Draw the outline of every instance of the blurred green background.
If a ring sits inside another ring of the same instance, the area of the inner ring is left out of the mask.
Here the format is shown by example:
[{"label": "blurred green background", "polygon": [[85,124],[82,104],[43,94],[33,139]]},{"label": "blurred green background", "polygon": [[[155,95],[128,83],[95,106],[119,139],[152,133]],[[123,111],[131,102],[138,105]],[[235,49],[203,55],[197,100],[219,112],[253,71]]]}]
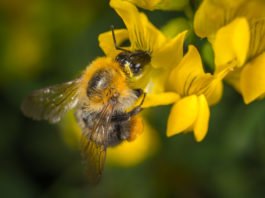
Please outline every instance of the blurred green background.
[{"label": "blurred green background", "polygon": [[[97,35],[108,30],[111,24],[117,27],[123,27],[122,21],[108,5],[108,1],[92,1],[78,0],[74,1],[30,0],[1,0],[0,5],[0,141],[0,196],[9,198],[54,197],[70,198],[75,197],[245,197],[264,197],[265,190],[265,101],[257,101],[247,106],[243,104],[241,97],[232,88],[225,86],[224,96],[221,102],[211,109],[210,129],[205,140],[199,144],[195,142],[192,133],[165,138],[166,123],[169,107],[158,107],[150,110],[148,119],[152,125],[158,132],[160,143],[159,149],[155,154],[136,166],[125,168],[107,165],[101,183],[95,187],[90,187],[85,180],[79,151],[68,146],[64,141],[58,125],[51,125],[45,122],[36,122],[26,118],[20,113],[20,104],[24,96],[34,89],[70,80],[79,75],[86,65],[96,57],[104,55],[98,46]],[[156,11],[147,13],[153,23],[161,27],[169,20],[179,16],[185,16],[184,12],[166,12]],[[194,41],[201,50],[205,63],[211,66],[212,55],[204,40],[198,40],[194,35],[187,40]]]}]

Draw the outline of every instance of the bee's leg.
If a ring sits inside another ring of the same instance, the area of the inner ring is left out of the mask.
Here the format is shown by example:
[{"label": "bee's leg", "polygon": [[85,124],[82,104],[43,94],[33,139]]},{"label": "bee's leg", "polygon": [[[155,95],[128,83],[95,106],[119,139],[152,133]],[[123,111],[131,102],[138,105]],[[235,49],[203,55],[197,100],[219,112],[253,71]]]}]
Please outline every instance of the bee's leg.
[{"label": "bee's leg", "polygon": [[130,134],[128,138],[125,140],[129,141],[132,141],[136,139],[138,135],[140,135],[143,131],[143,122],[141,116],[136,116],[132,117],[130,124]]},{"label": "bee's leg", "polygon": [[141,89],[135,89],[134,91],[138,92],[139,95],[138,96],[139,99],[142,95],[142,99],[139,105],[137,106],[129,112],[128,113],[132,116],[136,115],[137,114],[141,111],[142,111],[142,107],[141,106],[143,105],[146,95],[146,93]]},{"label": "bee's leg", "polygon": [[144,94],[144,91],[141,89],[135,89],[133,90],[134,92],[138,99],[139,98]]},{"label": "bee's leg", "polygon": [[114,122],[121,122],[129,120],[131,117],[136,115],[142,111],[142,107],[141,107],[144,101],[146,94],[142,89],[135,89],[139,94],[140,92],[139,98],[142,94],[143,96],[143,97],[140,104],[133,109],[129,112],[128,112],[117,114],[113,116],[112,117],[111,121]]},{"label": "bee's leg", "polygon": [[131,117],[129,113],[131,113],[129,112],[127,113],[120,113],[112,116],[111,121],[112,122],[121,122],[128,121],[130,118]]}]

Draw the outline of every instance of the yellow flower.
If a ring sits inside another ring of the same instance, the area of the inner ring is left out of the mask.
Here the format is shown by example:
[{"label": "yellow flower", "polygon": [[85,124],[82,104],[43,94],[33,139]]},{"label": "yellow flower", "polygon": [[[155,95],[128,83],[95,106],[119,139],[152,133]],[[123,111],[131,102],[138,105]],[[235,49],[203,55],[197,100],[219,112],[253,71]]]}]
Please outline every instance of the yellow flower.
[{"label": "yellow flower", "polygon": [[216,72],[217,72],[227,66],[231,68],[231,62],[234,70],[229,73],[226,77],[227,82],[231,84],[236,90],[242,94],[245,103],[247,104],[257,99],[263,98],[265,94],[265,42],[263,38],[265,35],[265,1],[261,0],[254,0],[250,1],[244,0],[235,1],[221,0],[217,1],[211,0],[204,0],[201,5],[196,14],[194,23],[195,31],[200,37],[207,37],[213,45],[215,56]]},{"label": "yellow flower", "polygon": [[222,92],[222,78],[226,75],[227,70],[222,71],[215,75],[208,73],[204,72],[200,56],[198,52],[194,46],[190,46],[188,52],[181,61],[172,71],[169,78],[168,85],[168,89],[175,92],[179,94],[179,99],[173,106],[170,113],[168,121],[167,131],[167,135],[170,136],[183,132],[194,131],[195,139],[199,141],[203,140],[207,132],[208,128],[209,117],[210,117],[209,105],[212,105],[218,102],[221,96]]},{"label": "yellow flower", "polygon": [[[123,29],[115,30],[116,39],[118,44],[122,43],[124,40],[129,39],[131,45],[126,48],[131,51],[140,50],[149,52],[151,56],[151,63],[145,66],[144,74],[141,79],[137,78],[135,81],[134,86],[144,89],[147,93],[163,93],[165,87],[165,83],[169,73],[173,66],[180,61],[183,55],[183,46],[186,30],[173,38],[168,38],[153,25],[149,21],[145,14],[139,12],[135,6],[127,1],[115,0],[111,0],[110,4],[120,16],[123,20],[127,29]],[[106,55],[115,58],[120,51],[115,49],[111,32],[107,32],[99,35],[99,40],[100,46]],[[162,103],[168,104],[168,101],[164,100]],[[168,98],[168,100],[172,100],[172,98]]]}]

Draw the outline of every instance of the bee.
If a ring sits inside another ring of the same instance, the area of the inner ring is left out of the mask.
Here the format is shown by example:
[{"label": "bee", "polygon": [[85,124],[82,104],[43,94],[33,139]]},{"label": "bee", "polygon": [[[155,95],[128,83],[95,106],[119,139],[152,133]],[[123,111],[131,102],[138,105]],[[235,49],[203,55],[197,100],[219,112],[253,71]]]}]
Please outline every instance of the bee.
[{"label": "bee", "polygon": [[46,120],[52,123],[58,123],[68,110],[75,109],[75,117],[82,131],[81,146],[82,155],[86,164],[88,179],[90,183],[98,183],[103,172],[107,148],[116,146],[125,141],[131,141],[135,139],[140,130],[142,130],[142,122],[139,113],[142,109],[141,107],[145,98],[145,92],[141,89],[130,87],[130,80],[142,74],[145,65],[150,62],[151,58],[150,53],[140,50],[130,51],[117,46],[113,26],[112,29],[112,36],[116,50],[120,51],[115,59],[108,57],[100,57],[96,59],[88,66],[80,77],[74,80],[34,91],[25,98],[21,106],[21,109],[25,116],[29,117],[36,120]]}]

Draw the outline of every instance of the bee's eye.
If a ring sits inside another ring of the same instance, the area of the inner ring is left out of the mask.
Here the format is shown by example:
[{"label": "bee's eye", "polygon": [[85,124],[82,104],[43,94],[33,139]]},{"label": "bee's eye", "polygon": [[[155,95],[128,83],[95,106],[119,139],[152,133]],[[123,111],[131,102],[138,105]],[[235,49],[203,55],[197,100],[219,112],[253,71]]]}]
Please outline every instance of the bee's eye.
[{"label": "bee's eye", "polygon": [[132,72],[136,75],[140,73],[142,71],[143,67],[144,66],[140,63],[135,63],[137,64],[131,64],[131,68]]},{"label": "bee's eye", "polygon": [[97,72],[96,72],[89,82],[88,81],[87,94],[88,96],[92,95],[96,93],[98,93],[107,88],[109,84],[110,80],[110,74],[105,70],[101,70]]}]

